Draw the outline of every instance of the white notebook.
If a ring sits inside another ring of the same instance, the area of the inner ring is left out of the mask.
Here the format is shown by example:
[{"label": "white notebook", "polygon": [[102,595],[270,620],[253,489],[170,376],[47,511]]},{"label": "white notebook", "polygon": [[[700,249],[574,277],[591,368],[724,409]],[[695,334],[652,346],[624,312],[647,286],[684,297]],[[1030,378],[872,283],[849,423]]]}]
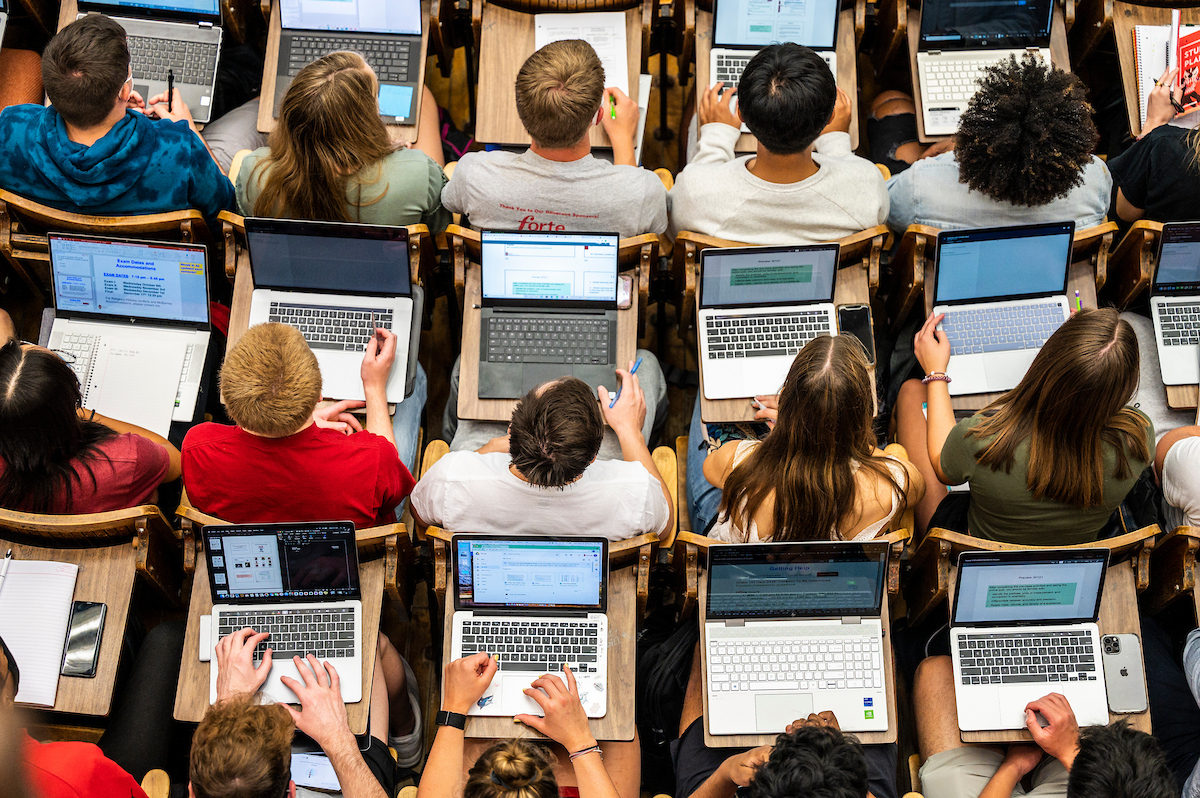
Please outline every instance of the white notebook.
[{"label": "white notebook", "polygon": [[[1156,26],[1146,25],[1134,26],[1134,55],[1136,64],[1140,121],[1140,127],[1145,125],[1147,114],[1147,104],[1149,93],[1154,87],[1154,81],[1160,78],[1167,67],[1168,49],[1171,27],[1167,25]],[[1181,127],[1194,128],[1200,125],[1200,111],[1195,111],[1175,118],[1170,124]],[[1200,29],[1200,26],[1180,25],[1179,36],[1186,36]]]},{"label": "white notebook", "polygon": [[553,13],[535,14],[535,49],[539,49],[553,42],[572,39],[581,39],[587,41],[597,53],[605,73],[605,86],[619,88],[628,94],[630,90],[625,12],[612,11],[607,12]]},{"label": "white notebook", "polygon": [[49,707],[54,706],[72,607],[78,568],[75,564],[46,561],[13,560],[0,587],[0,633],[17,663],[20,673],[19,691],[16,696],[16,702]]},{"label": "white notebook", "polygon": [[[169,433],[186,347],[184,343],[113,337],[102,339],[97,349],[88,380],[83,389],[83,406],[111,418],[139,426],[167,437]],[[153,369],[147,368],[148,363],[155,364]],[[165,375],[177,375],[169,379]]]}]

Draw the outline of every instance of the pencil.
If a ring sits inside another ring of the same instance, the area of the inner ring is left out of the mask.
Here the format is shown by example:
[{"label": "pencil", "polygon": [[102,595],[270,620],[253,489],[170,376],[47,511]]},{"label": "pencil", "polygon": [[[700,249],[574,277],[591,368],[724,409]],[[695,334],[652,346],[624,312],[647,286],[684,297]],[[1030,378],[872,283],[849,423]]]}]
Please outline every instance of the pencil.
[{"label": "pencil", "polygon": [[1082,306],[1080,294],[1080,290],[1075,290],[1074,295],[1075,293],[1076,309],[1077,312],[1082,310]]},{"label": "pencil", "polygon": [[611,107],[611,119],[615,120],[617,116],[616,111],[616,106],[617,102],[615,96],[611,94],[609,95]]}]

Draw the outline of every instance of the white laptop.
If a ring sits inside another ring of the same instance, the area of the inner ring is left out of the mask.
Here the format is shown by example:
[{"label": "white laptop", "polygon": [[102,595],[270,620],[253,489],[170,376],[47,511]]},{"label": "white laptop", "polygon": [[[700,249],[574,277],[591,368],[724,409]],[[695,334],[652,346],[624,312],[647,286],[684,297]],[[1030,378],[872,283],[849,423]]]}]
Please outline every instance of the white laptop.
[{"label": "white laptop", "polygon": [[840,542],[761,543],[710,547],[706,605],[702,628],[707,680],[707,727],[710,735],[780,734],[788,723],[818,711],[833,710],[843,732],[887,731],[888,721],[883,646],[888,645],[880,616],[885,593],[888,544]]},{"label": "white laptop", "polygon": [[1109,719],[1107,695],[1101,662],[1097,620],[1109,553],[1108,548],[1068,550],[987,552],[963,552],[959,559],[950,632],[958,722],[961,731],[1013,730],[1026,727],[1025,705],[1052,692],[1066,696],[1080,725],[1107,725]]},{"label": "white laptop", "polygon": [[250,525],[204,526],[204,543],[212,600],[210,679],[210,704],[216,701],[217,670],[215,648],[221,638],[247,627],[271,636],[253,652],[256,666],[267,648],[272,648],[272,668],[261,692],[282,703],[299,703],[294,693],[280,682],[283,675],[301,681],[292,657],[312,654],[337,669],[344,703],[356,703],[362,699],[362,611],[355,529],[351,522],[324,522]]},{"label": "white laptop", "polygon": [[1051,60],[1049,46],[1053,0],[974,0],[923,0],[917,58],[917,71],[921,94],[924,131],[927,136],[942,136],[956,133],[961,116],[975,92],[984,70],[1014,55],[1020,60],[1028,52],[1036,53],[1049,64]]},{"label": "white laptop", "polygon": [[839,252],[838,243],[810,246],[709,249],[701,251],[699,304],[700,358],[704,396],[711,400],[748,397],[778,393],[799,350],[817,335],[837,335],[834,298]]},{"label": "white laptop", "polygon": [[7,23],[8,13],[7,0],[0,0],[0,45],[2,45],[4,35]]},{"label": "white laptop", "polygon": [[[169,419],[161,415],[168,428],[170,420],[187,422],[194,420],[210,337],[206,250],[204,245],[100,238],[74,234],[49,234],[48,239],[56,313],[47,347],[69,356],[84,393],[84,407],[96,407],[92,390],[112,397],[112,390],[104,391],[106,375],[122,375],[146,402],[150,396],[176,395]],[[127,396],[130,412],[119,420],[146,426],[166,436],[164,429],[155,429],[136,412],[141,403]],[[135,374],[129,374],[110,356],[119,343]],[[160,417],[156,407],[152,416]]]},{"label": "white laptop", "polygon": [[1155,330],[1163,383],[1167,385],[1193,385],[1200,382],[1200,260],[1200,222],[1164,223],[1157,269],[1151,289],[1150,305]]},{"label": "white laptop", "polygon": [[596,537],[526,537],[483,535],[456,535],[453,539],[454,608],[450,658],[454,660],[483,651],[498,659],[499,669],[488,688],[467,714],[485,716],[544,715],[539,705],[522,692],[538,677],[551,673],[565,680],[563,663],[574,672],[582,705],[590,718],[604,717],[607,710],[608,679],[607,652],[608,540]]},{"label": "white laptop", "polygon": [[404,400],[413,309],[406,228],[398,227],[256,218],[246,218],[245,225],[254,283],[249,322],[251,326],[272,321],[289,324],[300,330],[319,361],[325,398],[361,400],[365,398],[360,372],[367,341],[374,332],[372,324],[391,330],[397,337],[396,355],[386,387],[388,403],[399,403]]},{"label": "white laptop", "polygon": [[1026,226],[940,232],[935,259],[936,277],[933,314],[947,314],[938,328],[948,336],[951,346],[949,391],[953,396],[1010,390],[1019,383],[1048,337],[1071,315],[1066,291],[1073,243],[1074,221]]}]

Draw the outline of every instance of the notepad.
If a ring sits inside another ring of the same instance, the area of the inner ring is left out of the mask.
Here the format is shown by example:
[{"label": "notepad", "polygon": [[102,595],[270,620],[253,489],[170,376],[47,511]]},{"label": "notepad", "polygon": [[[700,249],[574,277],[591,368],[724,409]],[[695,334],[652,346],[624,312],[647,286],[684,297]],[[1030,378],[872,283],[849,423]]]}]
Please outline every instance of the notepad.
[{"label": "notepad", "polygon": [[559,14],[535,14],[535,48],[540,49],[551,43],[564,40],[579,39],[587,41],[597,53],[605,73],[605,87],[618,87],[627,94],[630,90],[625,12],[584,12]]},{"label": "notepad", "polygon": [[[1168,43],[1171,32],[1171,26],[1136,25],[1133,30],[1134,42],[1134,57],[1136,66],[1140,125],[1144,126],[1146,121],[1148,98],[1156,80],[1161,77],[1167,66],[1168,52]],[[1195,111],[1188,114],[1177,116],[1170,124],[1180,127],[1193,128],[1200,126],[1200,111]],[[1200,26],[1180,25],[1179,34],[1184,36],[1200,30]],[[1174,48],[1173,42],[1170,49]]]},{"label": "notepad", "polygon": [[341,787],[336,774],[327,756],[316,753],[303,753],[293,752],[290,767],[292,779],[298,786],[327,791],[340,791]]},{"label": "notepad", "polygon": [[46,561],[13,560],[0,587],[0,634],[11,651],[20,671],[19,689],[16,698],[16,702],[49,707],[54,706],[72,608],[78,565]]},{"label": "notepad", "polygon": [[378,97],[379,111],[381,115],[402,118],[409,118],[413,94],[413,88],[409,86],[402,86],[387,84],[380,84]]},{"label": "notepad", "polygon": [[114,419],[137,425],[166,437],[169,433],[186,347],[182,342],[113,337],[101,340],[83,395],[83,406]]}]

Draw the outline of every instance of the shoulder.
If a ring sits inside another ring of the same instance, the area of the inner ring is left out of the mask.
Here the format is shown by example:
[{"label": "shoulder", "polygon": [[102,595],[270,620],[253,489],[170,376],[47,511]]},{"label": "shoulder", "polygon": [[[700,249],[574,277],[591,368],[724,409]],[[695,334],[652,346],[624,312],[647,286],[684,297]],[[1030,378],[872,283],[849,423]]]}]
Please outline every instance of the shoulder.
[{"label": "shoulder", "polygon": [[135,462],[151,458],[157,460],[166,455],[161,446],[153,441],[136,433],[122,433],[101,443],[98,449],[112,461],[130,461]]},{"label": "shoulder", "polygon": [[25,125],[39,121],[53,112],[51,107],[32,104],[9,105],[0,112],[0,126],[16,126]]},{"label": "shoulder", "polygon": [[269,171],[271,165],[268,159],[272,156],[270,147],[262,147],[246,154],[242,161],[242,165],[238,174],[238,183],[243,182],[245,178],[249,176],[250,172],[257,166],[261,165],[264,171]]},{"label": "shoulder", "polygon": [[432,477],[444,480],[466,481],[495,478],[507,472],[511,457],[505,452],[494,452],[483,454],[473,451],[459,451],[444,454],[427,473],[426,478]]},{"label": "shoulder", "polygon": [[38,743],[28,740],[23,754],[30,778],[38,794],[50,798],[65,798],[72,796],[95,798],[144,798],[145,794],[130,774],[104,755],[99,747],[91,743],[73,742]]},{"label": "shoulder", "polygon": [[190,429],[183,440],[181,450],[186,451],[195,447],[231,440],[237,436],[238,430],[235,425],[225,425],[212,422],[206,422],[195,426]]},{"label": "shoulder", "polygon": [[509,164],[517,158],[517,154],[504,151],[488,151],[467,153],[460,158],[454,172],[456,176],[462,174],[464,169],[470,171]]},{"label": "shoulder", "polygon": [[598,460],[586,469],[590,482],[597,483],[636,485],[640,483],[657,482],[640,462],[636,462],[620,460]]}]

